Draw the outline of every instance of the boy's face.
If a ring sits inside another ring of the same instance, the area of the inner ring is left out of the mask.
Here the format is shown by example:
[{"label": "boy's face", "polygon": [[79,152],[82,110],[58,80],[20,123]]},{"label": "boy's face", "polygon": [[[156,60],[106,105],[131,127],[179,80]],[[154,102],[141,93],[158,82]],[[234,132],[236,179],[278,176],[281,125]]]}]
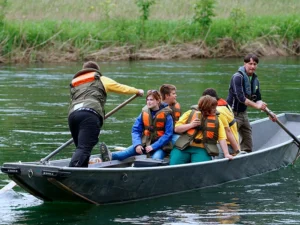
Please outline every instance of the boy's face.
[{"label": "boy's face", "polygon": [[174,90],[168,95],[166,95],[165,101],[169,104],[174,104],[176,101],[177,93],[176,95],[176,90]]}]

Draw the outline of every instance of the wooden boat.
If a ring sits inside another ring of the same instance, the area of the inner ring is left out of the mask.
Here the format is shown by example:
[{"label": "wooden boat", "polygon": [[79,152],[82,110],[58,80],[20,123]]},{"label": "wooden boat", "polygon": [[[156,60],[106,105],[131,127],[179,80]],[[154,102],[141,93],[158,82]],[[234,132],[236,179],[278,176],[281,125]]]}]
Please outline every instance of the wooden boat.
[{"label": "wooden boat", "polygon": [[300,114],[293,114],[287,113],[278,115],[278,124],[274,123],[267,118],[252,122],[254,147],[253,152],[237,156],[231,162],[227,159],[218,159],[206,162],[169,166],[166,160],[159,161],[150,159],[143,156],[129,158],[123,161],[115,161],[92,164],[87,168],[73,168],[67,167],[71,159],[53,160],[54,161],[4,163],[1,169],[6,174],[15,182],[26,191],[40,199],[47,201],[74,202],[86,202],[96,204],[106,204],[127,202],[184,192],[217,185],[280,169],[294,163],[299,156],[300,118]]}]

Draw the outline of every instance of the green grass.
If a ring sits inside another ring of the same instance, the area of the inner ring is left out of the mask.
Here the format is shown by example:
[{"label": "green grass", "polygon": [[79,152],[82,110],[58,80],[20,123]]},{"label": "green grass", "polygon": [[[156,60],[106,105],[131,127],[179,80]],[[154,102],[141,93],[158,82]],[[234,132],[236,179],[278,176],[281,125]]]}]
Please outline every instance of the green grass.
[{"label": "green grass", "polygon": [[[125,19],[134,20],[138,18],[139,12],[134,0],[8,0],[9,4],[7,15],[7,20],[29,20],[33,21],[44,20],[68,20],[91,21],[100,21],[106,18],[107,13],[110,18],[118,19],[122,18]],[[276,15],[277,16],[281,16],[289,14],[293,14],[297,15],[300,11],[300,0],[217,0],[216,9],[217,18],[228,18],[230,13],[233,8],[238,7],[245,10],[246,14],[251,17]],[[155,5],[151,8],[150,19],[157,20],[190,20],[193,14],[193,6],[196,0],[157,0]]]},{"label": "green grass", "polygon": [[[150,20],[145,22],[143,27],[139,18],[139,11],[133,0],[105,0],[99,1],[93,0],[8,0],[8,7],[6,8],[4,24],[0,32],[0,47],[2,57],[13,58],[18,52],[35,51],[79,51],[82,56],[106,47],[130,45],[136,48],[149,48],[161,45],[172,45],[203,40],[208,47],[213,48],[217,45],[220,39],[231,38],[238,48],[257,39],[279,46],[284,42],[289,47],[300,38],[300,20],[298,14],[300,10],[300,1],[296,0],[218,0],[215,9],[216,15],[208,32],[201,29],[198,24],[192,23],[194,0],[158,0],[151,10],[150,15]],[[229,17],[231,10],[238,7],[243,10],[246,18],[233,22]]]}]

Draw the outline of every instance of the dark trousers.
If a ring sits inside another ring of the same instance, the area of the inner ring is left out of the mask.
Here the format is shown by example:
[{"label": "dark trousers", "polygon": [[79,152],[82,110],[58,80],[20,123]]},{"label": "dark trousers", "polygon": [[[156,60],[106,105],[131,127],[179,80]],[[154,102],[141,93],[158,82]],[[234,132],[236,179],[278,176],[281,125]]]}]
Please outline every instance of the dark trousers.
[{"label": "dark trousers", "polygon": [[71,134],[73,138],[76,149],[73,155],[69,165],[71,167],[88,167],[88,164],[92,149],[98,143],[98,138],[103,122],[102,118],[96,114],[90,111],[80,110],[82,111],[75,111],[69,115],[68,121]]}]

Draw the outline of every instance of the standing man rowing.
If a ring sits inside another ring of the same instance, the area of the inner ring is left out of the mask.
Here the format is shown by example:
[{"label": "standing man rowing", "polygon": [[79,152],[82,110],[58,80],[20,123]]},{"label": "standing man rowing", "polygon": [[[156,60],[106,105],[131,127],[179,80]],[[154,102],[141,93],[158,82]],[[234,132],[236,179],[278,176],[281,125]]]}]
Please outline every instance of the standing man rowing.
[{"label": "standing man rowing", "polygon": [[83,64],[83,69],[76,73],[71,82],[70,86],[71,102],[69,108],[69,113],[68,120],[69,126],[76,148],[69,165],[71,167],[88,167],[88,164],[92,149],[97,144],[100,131],[104,121],[105,113],[104,109],[108,92],[112,92],[122,94],[136,94],[143,97],[144,91],[141,89],[137,89],[133,87],[118,83],[115,81],[101,74],[99,65],[92,61],[90,61]]},{"label": "standing man rowing", "polygon": [[[256,109],[265,111],[267,104],[264,102],[262,100],[259,81],[257,76],[255,72],[259,61],[258,57],[254,54],[247,54],[244,59],[244,66],[241,66],[238,71],[232,77],[230,82],[229,91],[227,99],[228,104],[232,107],[238,126],[238,130],[240,137],[240,146],[242,151],[251,152],[253,147],[252,138],[252,129],[248,117],[247,111],[247,107],[249,106]],[[274,118],[271,118],[274,123],[277,119],[274,114]]]}]

